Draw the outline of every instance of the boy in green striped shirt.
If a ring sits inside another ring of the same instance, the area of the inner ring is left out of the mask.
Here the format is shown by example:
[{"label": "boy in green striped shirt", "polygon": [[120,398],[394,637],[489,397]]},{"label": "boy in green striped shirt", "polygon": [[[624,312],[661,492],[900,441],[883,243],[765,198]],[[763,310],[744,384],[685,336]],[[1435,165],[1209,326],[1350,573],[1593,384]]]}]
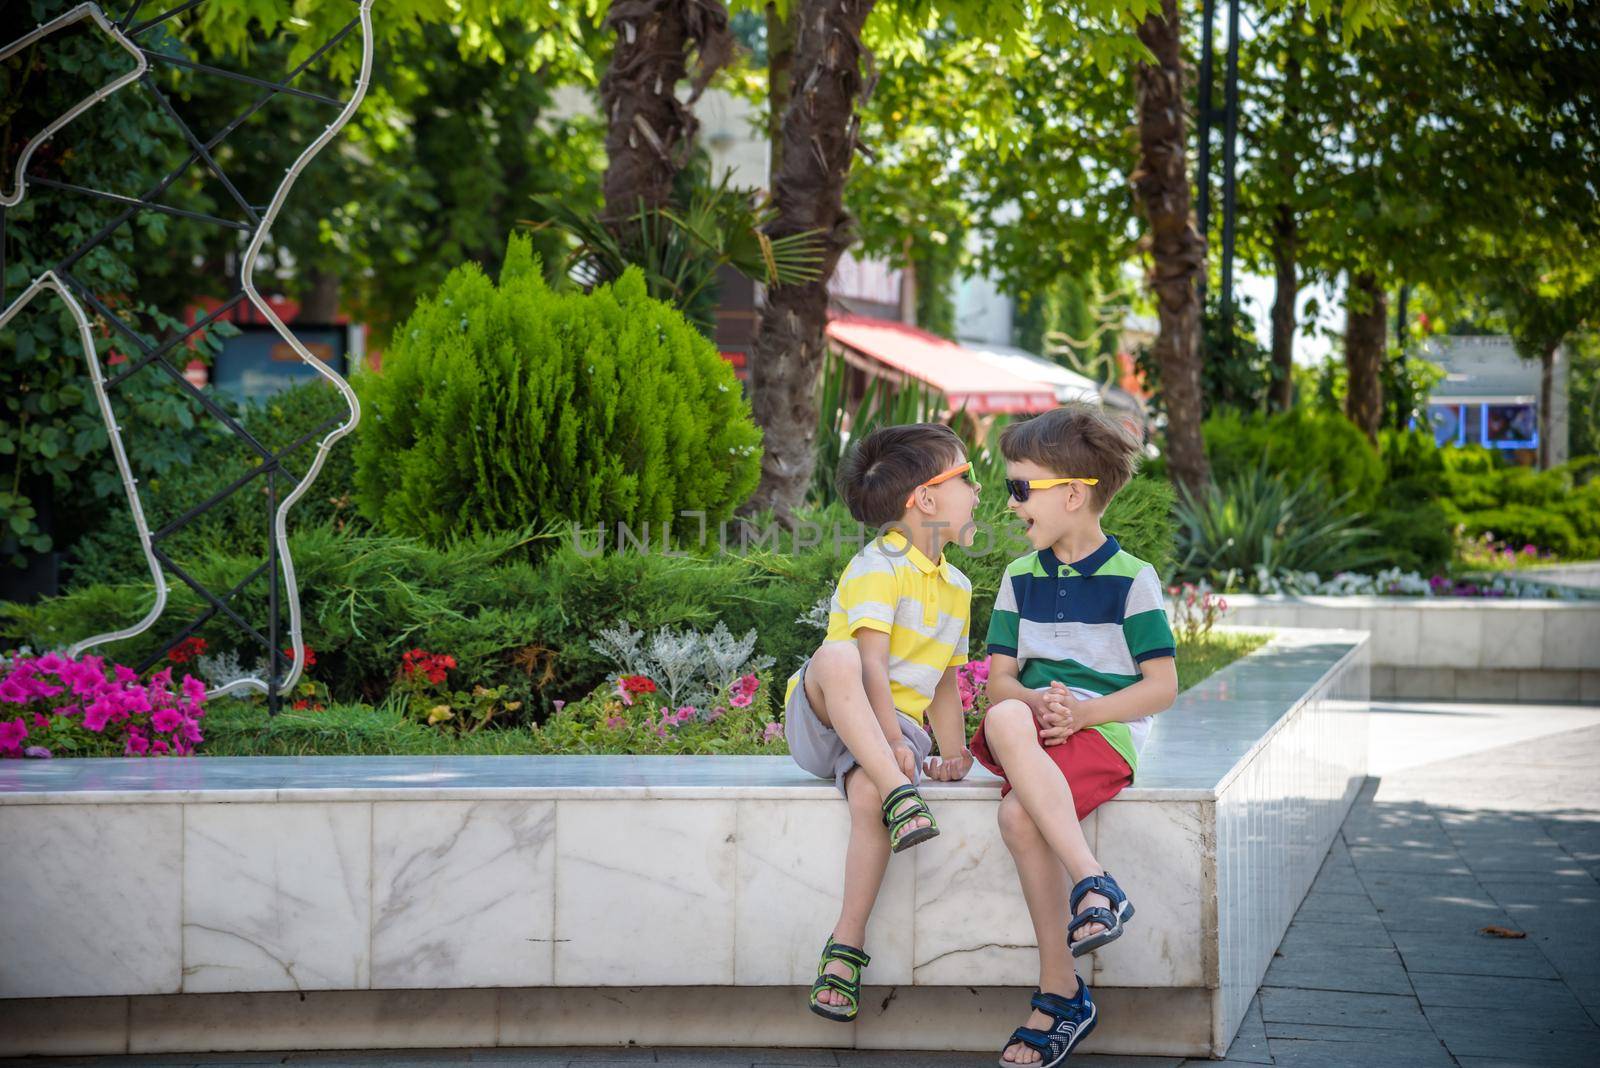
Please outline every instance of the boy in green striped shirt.
[{"label": "boy in green striped shirt", "polygon": [[1154,714],[1170,706],[1177,692],[1174,640],[1164,609],[1161,584],[1152,566],[1124,551],[1099,525],[1106,506],[1134,474],[1139,443],[1100,409],[1073,404],[1006,427],[1000,445],[1006,460],[1009,507],[1024,524],[1034,551],[1010,564],[1001,583],[987,634],[990,707],[970,746],[973,757],[1004,779],[999,822],[1035,926],[1040,954],[1040,992],[1032,997],[1033,1016],[1008,1039],[1001,1062],[1055,1068],[1096,1024],[1096,1009],[1087,987],[1076,975],[1074,958],[1118,938],[1135,911],[1127,896],[1092,855],[1080,821],[1130,783]]}]

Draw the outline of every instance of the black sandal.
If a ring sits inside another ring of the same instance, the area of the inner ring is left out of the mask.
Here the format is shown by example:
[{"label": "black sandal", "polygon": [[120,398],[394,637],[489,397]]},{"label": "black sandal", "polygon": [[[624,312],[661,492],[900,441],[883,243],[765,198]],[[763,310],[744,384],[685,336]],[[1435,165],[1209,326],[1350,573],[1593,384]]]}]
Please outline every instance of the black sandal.
[{"label": "black sandal", "polygon": [[[897,853],[938,836],[940,832],[931,812],[915,787],[908,784],[896,788],[889,793],[882,805],[883,823],[889,830],[892,852]],[[907,830],[906,825],[911,821],[919,818],[928,820],[928,826]]]},{"label": "black sandal", "polygon": [[[1073,957],[1081,956],[1113,941],[1122,936],[1125,922],[1133,917],[1135,909],[1123,891],[1109,873],[1088,877],[1076,884],[1071,891],[1070,906],[1074,914],[1068,926],[1069,943]],[[1111,908],[1096,906],[1078,912],[1078,905],[1088,893],[1098,893],[1106,897],[1112,904]],[[1104,930],[1074,942],[1071,937],[1078,929],[1090,924],[1101,924]]]},{"label": "black sandal", "polygon": [[[863,950],[835,942],[830,934],[818,965],[818,976],[810,991],[810,1010],[820,1016],[839,1022],[853,1022],[858,1014],[861,972],[870,962],[870,958]],[[818,1000],[819,994],[826,989],[848,998],[849,1006],[825,1005]],[[835,960],[846,964],[852,971],[848,978],[826,972],[826,965]]]},{"label": "black sandal", "polygon": [[1077,993],[1071,998],[1035,991],[1030,1006],[1052,1017],[1050,1029],[1045,1031],[1024,1027],[1017,1028],[1003,1047],[998,1063],[1001,1068],[1015,1068],[1017,1062],[1004,1060],[1004,1054],[1011,1046],[1019,1043],[1040,1054],[1042,1061],[1025,1068],[1054,1068],[1064,1063],[1074,1048],[1095,1028],[1097,1012],[1086,985],[1079,979]]}]

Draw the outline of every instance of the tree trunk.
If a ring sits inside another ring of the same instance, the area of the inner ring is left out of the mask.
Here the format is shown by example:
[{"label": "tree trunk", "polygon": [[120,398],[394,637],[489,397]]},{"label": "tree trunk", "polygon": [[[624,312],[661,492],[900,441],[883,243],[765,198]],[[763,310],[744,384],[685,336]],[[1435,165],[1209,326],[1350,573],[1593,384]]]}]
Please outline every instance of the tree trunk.
[{"label": "tree trunk", "polygon": [[1555,357],[1559,342],[1546,344],[1541,351],[1541,370],[1538,427],[1539,440],[1537,457],[1540,470],[1547,470],[1552,466],[1553,404]]},{"label": "tree trunk", "polygon": [[1345,343],[1347,371],[1347,392],[1345,410],[1348,417],[1375,443],[1382,423],[1383,407],[1381,372],[1387,337],[1387,303],[1385,291],[1371,272],[1357,272],[1351,277],[1346,300],[1347,313]]},{"label": "tree trunk", "polygon": [[607,12],[606,25],[617,33],[613,55],[601,82],[601,103],[607,127],[606,146],[608,161],[603,183],[606,222],[619,234],[632,234],[633,220],[642,203],[646,209],[658,209],[669,204],[673,180],[686,161],[698,125],[690,106],[676,98],[677,84],[687,75],[689,50],[698,48],[700,54],[691,103],[728,55],[727,13],[720,0],[615,0]]},{"label": "tree trunk", "polygon": [[766,8],[769,100],[768,134],[769,142],[769,164],[767,188],[771,189],[782,164],[783,123],[792,91],[794,50],[796,34],[793,8],[786,17],[780,15],[775,5],[769,3]]},{"label": "tree trunk", "polygon": [[[1276,207],[1272,228],[1273,253],[1276,276],[1276,293],[1271,315],[1273,381],[1269,391],[1269,408],[1286,412],[1293,406],[1293,345],[1295,333],[1295,308],[1298,292],[1298,218],[1288,201],[1282,201]],[[1284,75],[1285,125],[1292,129],[1298,126],[1300,118],[1298,97],[1302,86],[1302,71],[1298,51],[1291,45],[1284,57]],[[1299,161],[1293,151],[1286,151],[1278,162],[1285,196],[1291,195]],[[1301,26],[1305,12],[1297,3],[1289,12],[1289,25]]]},{"label": "tree trunk", "polygon": [[1143,242],[1153,261],[1148,281],[1156,298],[1160,328],[1155,348],[1168,419],[1166,442],[1169,468],[1175,481],[1192,492],[1199,492],[1210,477],[1203,444],[1200,374],[1200,306],[1196,283],[1205,265],[1205,239],[1197,230],[1191,211],[1191,183],[1187,165],[1184,80],[1181,47],[1181,22],[1176,0],[1163,0],[1161,17],[1149,16],[1138,28],[1138,37],[1155,56],[1155,64],[1138,63],[1135,73],[1141,158],[1131,179],[1139,206],[1150,228]]},{"label": "tree trunk", "polygon": [[1276,208],[1272,231],[1272,252],[1275,266],[1276,284],[1275,297],[1271,312],[1271,355],[1273,378],[1269,391],[1269,407],[1275,411],[1287,411],[1293,406],[1293,344],[1295,333],[1295,305],[1298,291],[1297,254],[1297,222],[1293,209],[1286,203],[1280,203]]},{"label": "tree trunk", "polygon": [[772,238],[817,230],[823,254],[820,277],[810,284],[774,286],[767,290],[753,347],[750,370],[754,415],[765,436],[760,484],[742,510],[747,514],[770,507],[781,521],[791,522],[793,511],[803,504],[814,472],[817,419],[815,381],[824,357],[828,300],[827,285],[844,250],[854,241],[854,220],[843,208],[843,192],[860,130],[855,105],[870,96],[873,78],[862,69],[872,61],[861,39],[861,30],[876,0],[803,0],[796,6],[793,93],[783,116],[780,165],[772,180],[777,217],[765,228]]},{"label": "tree trunk", "polygon": [[318,270],[307,273],[307,287],[301,296],[297,321],[309,324],[330,324],[335,322],[340,298],[340,276],[334,272]]}]

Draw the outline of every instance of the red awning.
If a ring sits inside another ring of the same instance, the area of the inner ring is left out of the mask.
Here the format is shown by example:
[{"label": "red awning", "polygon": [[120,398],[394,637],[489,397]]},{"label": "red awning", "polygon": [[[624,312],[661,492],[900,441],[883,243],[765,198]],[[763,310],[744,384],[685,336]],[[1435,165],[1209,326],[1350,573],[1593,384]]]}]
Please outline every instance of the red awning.
[{"label": "red awning", "polygon": [[909,325],[892,321],[847,315],[830,320],[826,332],[849,364],[875,376],[897,381],[915,379],[942,392],[956,410],[964,406],[973,414],[1042,412],[1058,405],[1053,387],[1047,384],[1025,379],[989,365],[954,342]]}]

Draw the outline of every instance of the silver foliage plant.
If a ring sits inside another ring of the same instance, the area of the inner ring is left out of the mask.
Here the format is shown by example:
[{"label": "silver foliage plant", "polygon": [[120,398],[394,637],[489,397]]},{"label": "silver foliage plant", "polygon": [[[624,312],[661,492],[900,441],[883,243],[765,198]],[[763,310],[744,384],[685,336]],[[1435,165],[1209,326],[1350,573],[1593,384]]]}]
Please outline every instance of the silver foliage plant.
[{"label": "silver foliage plant", "polygon": [[663,627],[650,636],[626,623],[603,629],[591,643],[594,649],[613,663],[622,674],[645,675],[657,683],[668,706],[692,705],[704,716],[714,702],[719,700],[739,677],[768,670],[774,663],[773,657],[753,655],[757,636],[754,627],[737,640],[720,620],[708,635],[689,629]]}]

